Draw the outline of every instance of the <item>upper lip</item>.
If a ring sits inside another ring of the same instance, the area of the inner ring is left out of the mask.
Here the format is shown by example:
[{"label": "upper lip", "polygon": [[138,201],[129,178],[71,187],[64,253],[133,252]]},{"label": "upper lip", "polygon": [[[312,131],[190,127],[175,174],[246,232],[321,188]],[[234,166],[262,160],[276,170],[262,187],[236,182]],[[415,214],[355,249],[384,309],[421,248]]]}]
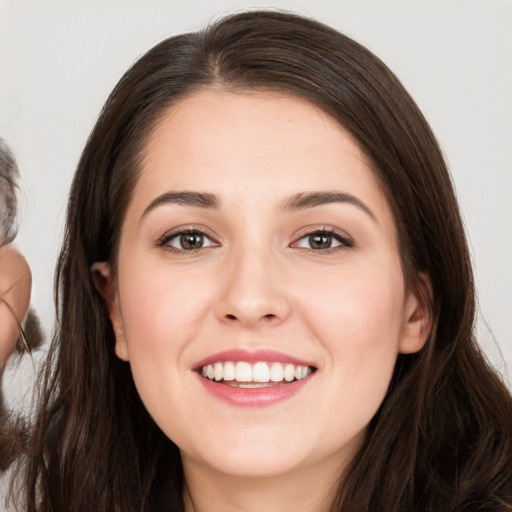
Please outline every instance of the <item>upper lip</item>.
[{"label": "upper lip", "polygon": [[315,367],[311,362],[287,354],[272,350],[260,350],[250,351],[242,349],[230,349],[213,354],[199,361],[193,365],[193,369],[196,370],[201,368],[206,365],[218,362],[224,362],[231,361],[235,362],[242,361],[250,363],[263,362],[276,362],[287,363],[297,365]]}]

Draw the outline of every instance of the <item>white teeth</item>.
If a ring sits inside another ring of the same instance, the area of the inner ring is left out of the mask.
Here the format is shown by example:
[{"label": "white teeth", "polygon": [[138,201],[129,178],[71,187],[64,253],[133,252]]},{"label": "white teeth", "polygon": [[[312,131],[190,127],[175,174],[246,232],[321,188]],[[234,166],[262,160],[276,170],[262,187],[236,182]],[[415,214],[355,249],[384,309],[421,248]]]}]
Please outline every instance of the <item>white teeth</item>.
[{"label": "white teeth", "polygon": [[252,368],[250,364],[246,362],[237,362],[235,367],[236,371],[236,380],[239,382],[252,382]]},{"label": "white teeth", "polygon": [[271,366],[270,371],[270,380],[273,382],[279,382],[283,380],[284,378],[284,372],[283,367],[281,363],[274,362]]},{"label": "white teeth", "polygon": [[276,362],[269,363],[265,362],[257,362],[254,364],[242,361],[235,362],[229,361],[227,362],[217,362],[203,366],[201,369],[201,375],[209,380],[222,381],[236,381],[242,383],[248,383],[252,382],[256,383],[283,382],[281,381],[289,382],[302,379],[309,375],[312,371],[311,367],[307,366]]},{"label": "white teeth", "polygon": [[253,370],[253,374],[252,381],[257,382],[264,383],[269,382],[270,378],[270,370],[268,364],[264,362],[259,362],[254,365]]},{"label": "white teeth", "polygon": [[294,380],[295,374],[295,366],[292,364],[287,364],[284,370],[284,377],[287,382],[290,382]]},{"label": "white teeth", "polygon": [[223,376],[223,370],[222,363],[218,362],[216,362],[214,366],[214,377],[216,381],[218,381],[222,380]]},{"label": "white teeth", "polygon": [[235,364],[232,362],[226,362],[225,364],[224,362],[223,375],[223,380],[227,381],[231,381],[235,380],[236,374]]}]

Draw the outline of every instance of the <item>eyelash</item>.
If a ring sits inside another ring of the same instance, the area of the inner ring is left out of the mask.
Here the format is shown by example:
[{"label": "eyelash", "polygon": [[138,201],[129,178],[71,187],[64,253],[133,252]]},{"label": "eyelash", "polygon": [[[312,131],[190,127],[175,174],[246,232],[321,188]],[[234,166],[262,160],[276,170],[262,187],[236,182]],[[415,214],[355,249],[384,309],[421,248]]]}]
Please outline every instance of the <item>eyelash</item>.
[{"label": "eyelash", "polygon": [[[313,231],[309,231],[301,235],[296,241],[291,244],[291,247],[297,247],[309,253],[318,255],[321,254],[330,254],[335,252],[349,249],[354,247],[354,241],[346,234],[332,227],[324,227],[319,229],[314,229]],[[322,249],[316,249],[305,247],[298,247],[298,243],[301,241],[314,236],[325,236],[336,241],[339,245]]]},{"label": "eyelash", "polygon": [[[193,254],[200,250],[220,245],[212,237],[200,229],[189,227],[184,227],[174,232],[164,234],[157,242],[157,246],[171,252],[182,254],[185,253],[191,253]],[[210,245],[197,248],[187,249],[174,247],[169,245],[171,241],[183,235],[198,235],[211,242]]]},{"label": "eyelash", "polygon": [[[332,227],[324,227],[320,229],[314,229],[303,234],[295,241],[289,247],[299,248],[309,253],[316,254],[329,254],[336,251],[345,250],[354,247],[354,241],[344,233]],[[164,234],[157,242],[157,246],[171,252],[182,254],[185,253],[193,254],[203,249],[219,246],[220,244],[202,230],[190,227],[185,227],[175,231]],[[179,248],[169,245],[171,241],[183,235],[197,235],[209,241],[209,245],[191,249]],[[310,247],[300,247],[298,243],[313,236],[324,236],[334,240],[340,244],[322,249],[314,249]]]}]

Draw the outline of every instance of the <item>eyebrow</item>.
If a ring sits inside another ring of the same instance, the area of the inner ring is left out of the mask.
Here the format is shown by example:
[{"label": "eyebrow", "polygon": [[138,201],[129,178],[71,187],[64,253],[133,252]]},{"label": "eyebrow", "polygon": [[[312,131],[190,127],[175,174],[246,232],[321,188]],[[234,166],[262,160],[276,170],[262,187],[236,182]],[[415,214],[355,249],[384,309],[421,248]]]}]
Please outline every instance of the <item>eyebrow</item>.
[{"label": "eyebrow", "polygon": [[352,205],[358,208],[367,214],[373,221],[378,222],[373,212],[366,204],[356,197],[347,193],[335,191],[322,191],[320,192],[310,192],[298,193],[283,201],[280,206],[280,209],[284,211],[292,211],[311,208],[318,206],[334,203],[343,203]]},{"label": "eyebrow", "polygon": [[189,206],[207,209],[219,209],[220,205],[218,198],[214,194],[188,191],[181,191],[177,192],[167,192],[157,197],[147,206],[140,218],[144,217],[157,207],[167,204],[175,204],[183,206]]},{"label": "eyebrow", "polygon": [[[280,205],[280,210],[285,211],[294,211],[334,203],[343,203],[355,206],[367,214],[373,221],[377,222],[376,217],[368,206],[358,198],[350,194],[336,191],[322,191],[320,192],[306,192],[298,193],[284,200]],[[175,204],[183,206],[189,206],[207,209],[213,209],[218,210],[220,207],[220,202],[217,196],[210,193],[206,193],[190,191],[180,191],[176,192],[167,192],[157,197],[147,206],[141,217],[142,219],[146,216],[153,210],[160,206],[167,204]]]}]

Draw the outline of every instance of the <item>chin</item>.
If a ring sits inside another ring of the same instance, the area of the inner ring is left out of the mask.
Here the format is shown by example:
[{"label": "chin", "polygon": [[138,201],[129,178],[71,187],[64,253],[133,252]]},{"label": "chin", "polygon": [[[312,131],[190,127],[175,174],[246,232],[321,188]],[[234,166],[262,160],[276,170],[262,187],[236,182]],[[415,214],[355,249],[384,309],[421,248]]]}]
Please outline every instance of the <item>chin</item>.
[{"label": "chin", "polygon": [[232,477],[262,478],[271,477],[287,473],[303,465],[305,461],[310,460],[309,453],[303,448],[308,444],[306,439],[297,440],[288,438],[289,443],[283,442],[286,438],[264,429],[256,429],[249,432],[245,429],[237,433],[230,429],[229,434],[217,431],[203,437],[195,443],[185,442],[180,446],[184,463],[190,462],[197,466],[208,467],[217,472]]},{"label": "chin", "polygon": [[304,460],[295,456],[286,458],[286,454],[261,452],[257,454],[249,453],[230,454],[217,457],[213,461],[209,458],[200,462],[202,465],[206,465],[215,471],[229,477],[255,479],[262,479],[282,476],[295,471],[303,466]]}]

